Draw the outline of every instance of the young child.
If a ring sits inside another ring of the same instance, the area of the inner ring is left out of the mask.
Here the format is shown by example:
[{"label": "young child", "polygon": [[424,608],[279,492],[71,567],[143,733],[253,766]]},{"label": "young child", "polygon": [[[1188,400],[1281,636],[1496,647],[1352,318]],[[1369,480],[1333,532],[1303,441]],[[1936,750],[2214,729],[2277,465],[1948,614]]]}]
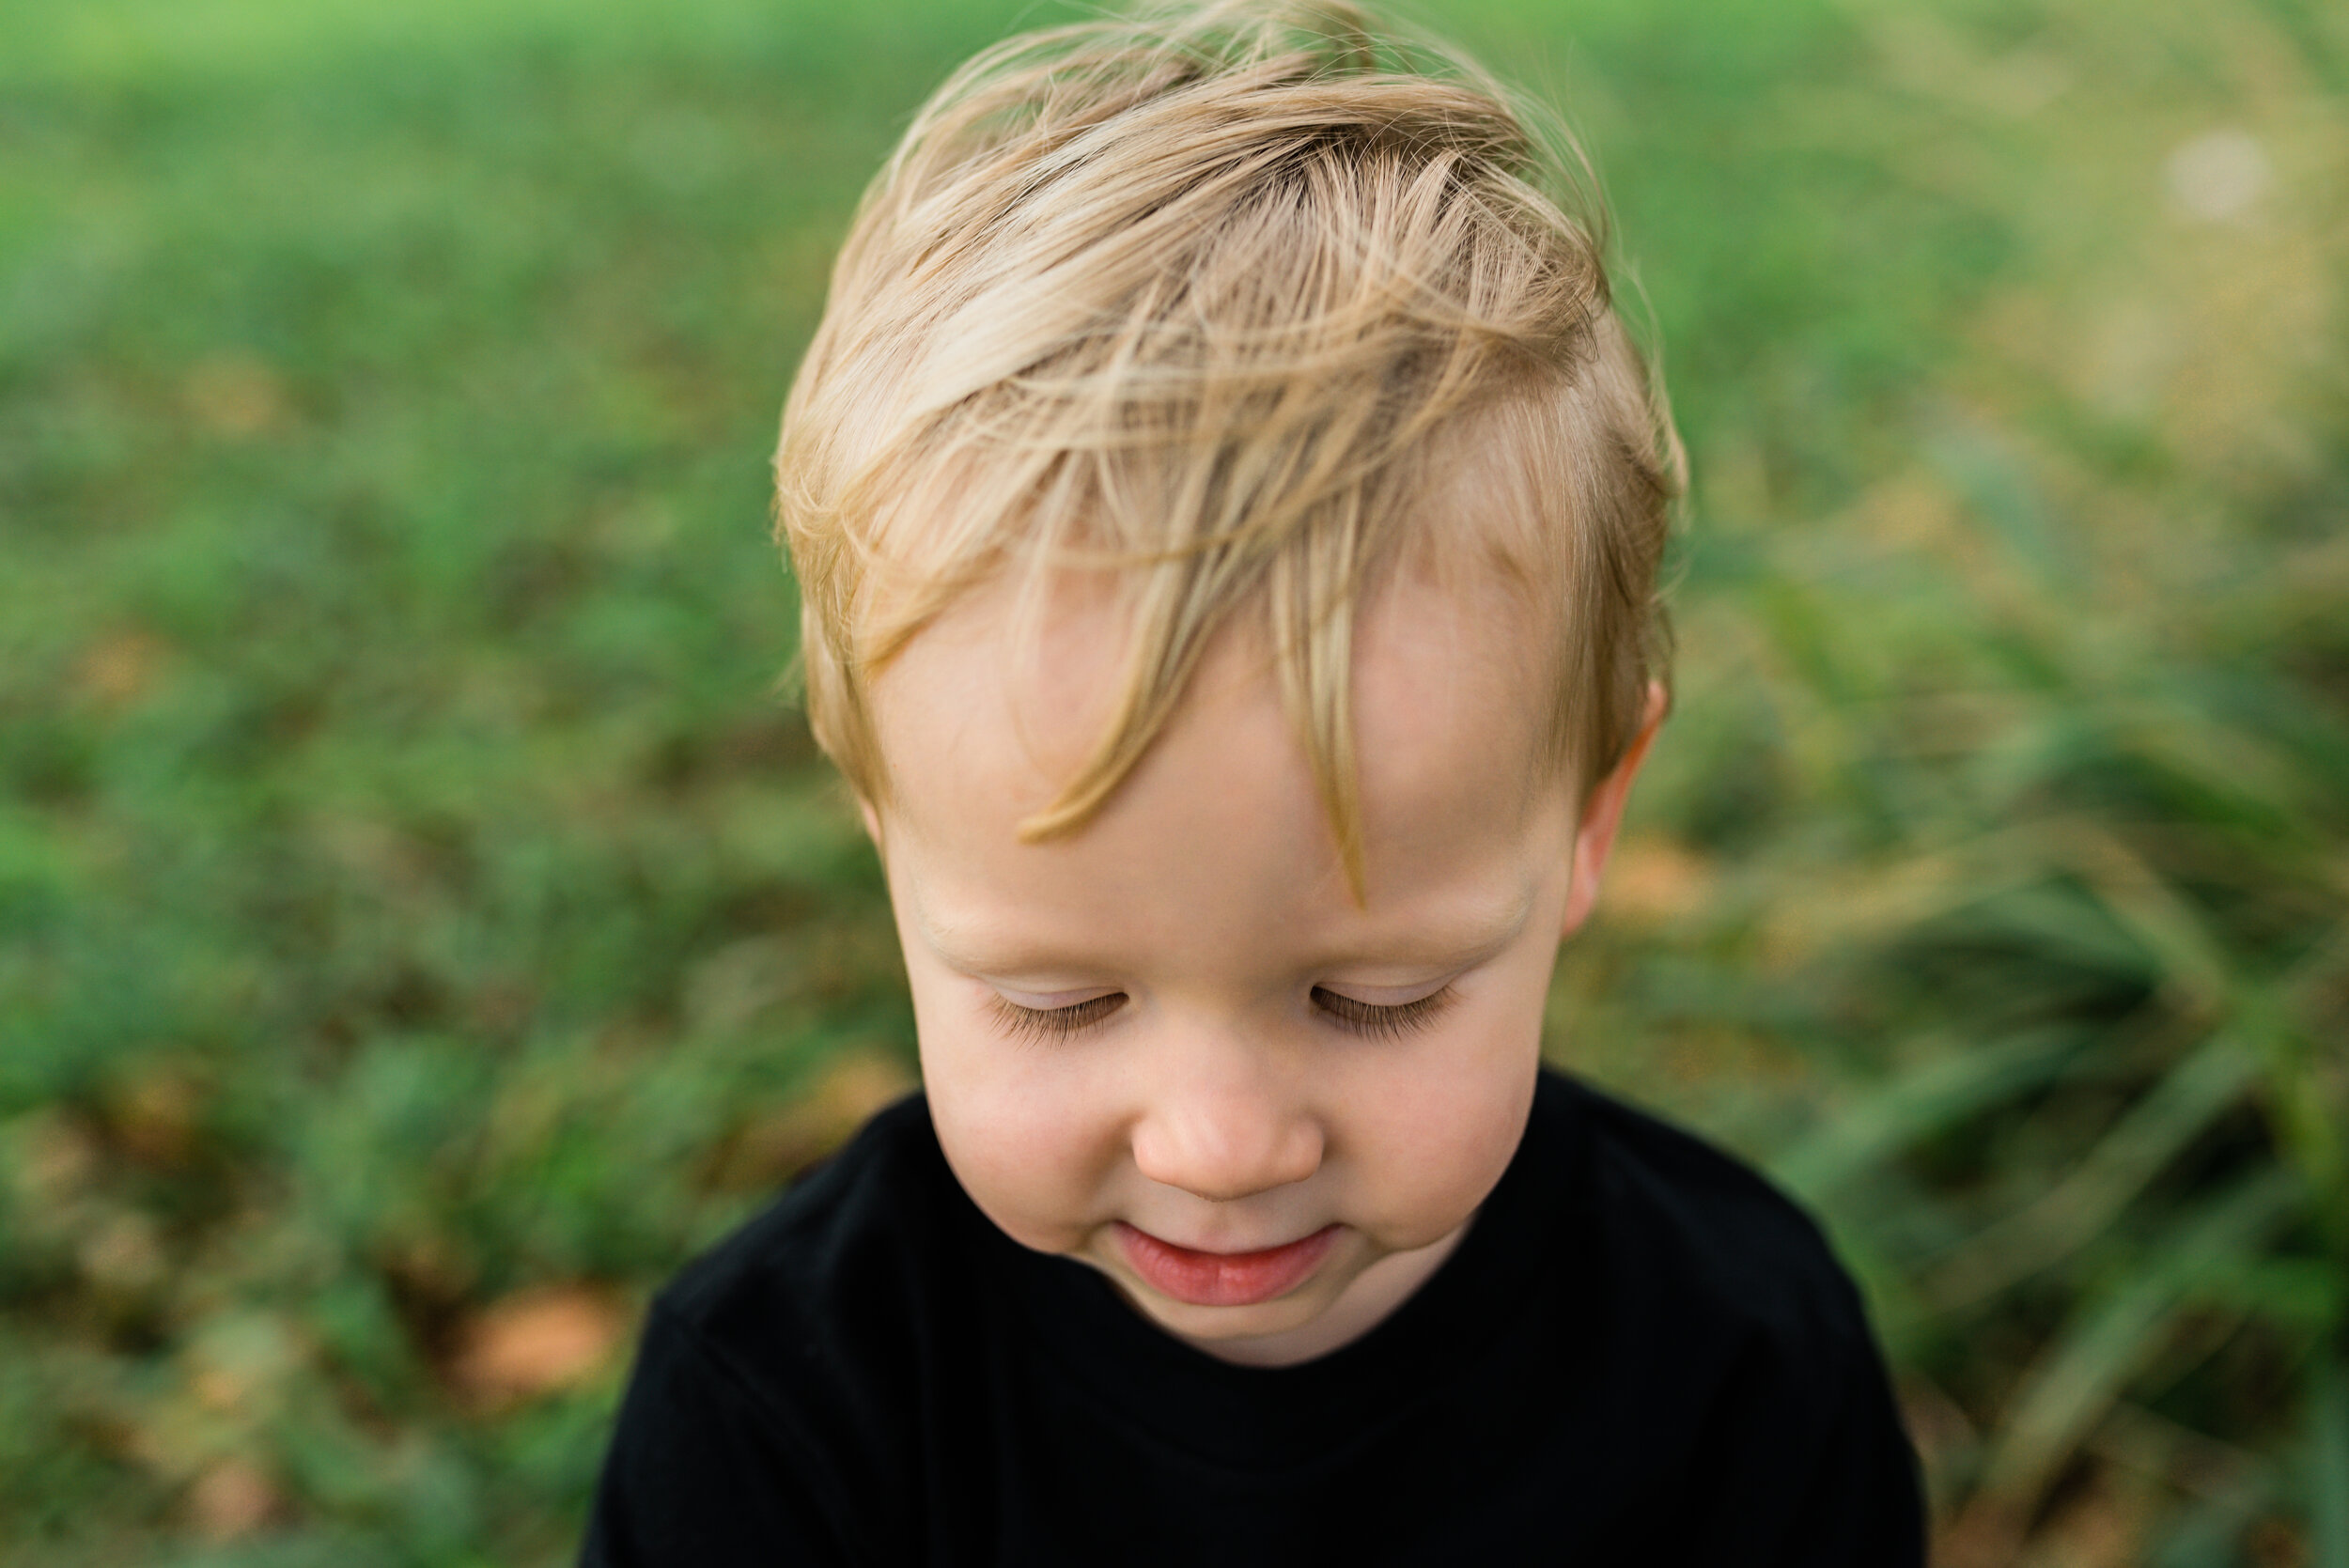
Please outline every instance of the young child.
[{"label": "young child", "polygon": [[596,1503],[584,1560],[606,1565],[1280,1563],[1916,1564],[1923,1552],[1915,1469],[1857,1297],[1810,1222],[1738,1163],[1540,1064],[1545,1001],[1558,942],[1588,917],[1628,792],[1667,706],[1656,575],[1680,459],[1669,422],[1610,305],[1596,215],[1487,82],[1441,52],[1377,36],[1351,6],[1245,0],[1034,34],[981,55],[929,102],[866,198],[783,423],[779,514],[802,590],[809,714],[880,849],[904,947],[926,1086],[665,1290],[652,1313]]}]

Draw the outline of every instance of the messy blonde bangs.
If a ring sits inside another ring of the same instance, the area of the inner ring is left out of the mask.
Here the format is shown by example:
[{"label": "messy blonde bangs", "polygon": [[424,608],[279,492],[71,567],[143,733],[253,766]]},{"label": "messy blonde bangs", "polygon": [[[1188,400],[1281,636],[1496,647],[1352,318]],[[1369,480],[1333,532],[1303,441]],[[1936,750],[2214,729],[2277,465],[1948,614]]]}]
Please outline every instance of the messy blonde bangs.
[{"label": "messy blonde bangs", "polygon": [[827,312],[786,404],[777,461],[779,522],[802,590],[807,711],[818,741],[867,801],[889,799],[868,710],[869,683],[919,631],[972,588],[1016,575],[1031,606],[1050,573],[1112,573],[1128,630],[1125,676],[1104,731],[1058,798],[1022,827],[1033,839],[1076,831],[1110,797],[1163,729],[1212,635],[1240,613],[1260,616],[1350,876],[1361,882],[1349,698],[1354,613],[1371,581],[1403,558],[1494,561],[1542,607],[1558,649],[1545,712],[1560,763],[1587,784],[1625,751],[1664,653],[1654,584],[1681,458],[1659,397],[1610,307],[1601,224],[1569,144],[1545,145],[1495,85],[1455,54],[1379,38],[1349,5],[1243,0],[1059,28],[1012,39],[969,63],[925,107],[867,195],[837,263]]}]

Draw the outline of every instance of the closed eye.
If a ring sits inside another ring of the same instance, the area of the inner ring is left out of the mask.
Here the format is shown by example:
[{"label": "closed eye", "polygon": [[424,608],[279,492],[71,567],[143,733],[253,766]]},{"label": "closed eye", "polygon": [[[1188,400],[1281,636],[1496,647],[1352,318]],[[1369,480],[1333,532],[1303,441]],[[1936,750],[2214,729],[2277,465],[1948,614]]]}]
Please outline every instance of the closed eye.
[{"label": "closed eye", "polygon": [[1455,997],[1451,986],[1445,986],[1426,996],[1404,1003],[1389,1005],[1372,1004],[1319,986],[1312,988],[1311,1001],[1315,1010],[1344,1029],[1372,1038],[1394,1038],[1425,1027]]},{"label": "closed eye", "polygon": [[1017,1037],[1045,1041],[1065,1039],[1108,1018],[1125,1004],[1127,998],[1124,992],[1111,992],[1060,1007],[1036,1009],[1014,1002],[997,993],[991,997],[989,1007],[1005,1032]]}]

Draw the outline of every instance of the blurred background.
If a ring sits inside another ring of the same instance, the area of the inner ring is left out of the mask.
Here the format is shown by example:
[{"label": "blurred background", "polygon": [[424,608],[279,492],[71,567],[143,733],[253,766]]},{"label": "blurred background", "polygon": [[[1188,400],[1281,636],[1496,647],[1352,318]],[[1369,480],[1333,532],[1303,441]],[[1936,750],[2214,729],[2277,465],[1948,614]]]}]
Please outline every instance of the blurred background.
[{"label": "blurred background", "polygon": [[[568,1560],[647,1293],[913,1079],[910,1024],[875,862],[775,680],[794,650],[794,593],[767,539],[766,454],[852,199],[917,101],[957,59],[1012,26],[1068,13],[994,0],[17,0],[0,9],[0,1560],[21,1564],[552,1565]],[[1567,950],[1551,1016],[1553,1058],[1748,1152],[1822,1215],[1871,1295],[1931,1477],[1943,1565],[2349,1565],[2349,9],[2322,0],[1448,0],[1439,24],[1561,104],[1598,155],[1694,457],[1696,493],[1679,555],[1680,697],[1595,927]]]}]

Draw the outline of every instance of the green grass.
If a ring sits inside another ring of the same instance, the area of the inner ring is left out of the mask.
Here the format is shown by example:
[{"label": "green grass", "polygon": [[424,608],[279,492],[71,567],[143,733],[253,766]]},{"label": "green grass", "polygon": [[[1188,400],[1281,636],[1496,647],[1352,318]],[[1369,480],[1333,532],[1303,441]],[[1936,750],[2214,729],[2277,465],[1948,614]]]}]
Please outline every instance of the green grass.
[{"label": "green grass", "polygon": [[[41,0],[0,12],[0,1536],[28,1563],[478,1564],[566,1559],[623,1368],[611,1355],[537,1391],[485,1391],[464,1370],[503,1311],[553,1295],[608,1327],[910,1071],[910,1022],[872,861],[773,680],[792,653],[793,594],[766,540],[766,451],[848,205],[908,112],[952,62],[1031,11],[1001,4],[434,0],[395,7]],[[2349,1563],[2349,23],[2305,0],[1598,0],[1569,6],[1461,0],[1445,25],[1559,100],[1596,147],[1659,338],[1698,474],[1678,592],[1682,690],[1600,921],[1561,967],[1553,1054],[1748,1149],[1822,1211],[1872,1292],[1932,1468],[1948,1563]]]}]

